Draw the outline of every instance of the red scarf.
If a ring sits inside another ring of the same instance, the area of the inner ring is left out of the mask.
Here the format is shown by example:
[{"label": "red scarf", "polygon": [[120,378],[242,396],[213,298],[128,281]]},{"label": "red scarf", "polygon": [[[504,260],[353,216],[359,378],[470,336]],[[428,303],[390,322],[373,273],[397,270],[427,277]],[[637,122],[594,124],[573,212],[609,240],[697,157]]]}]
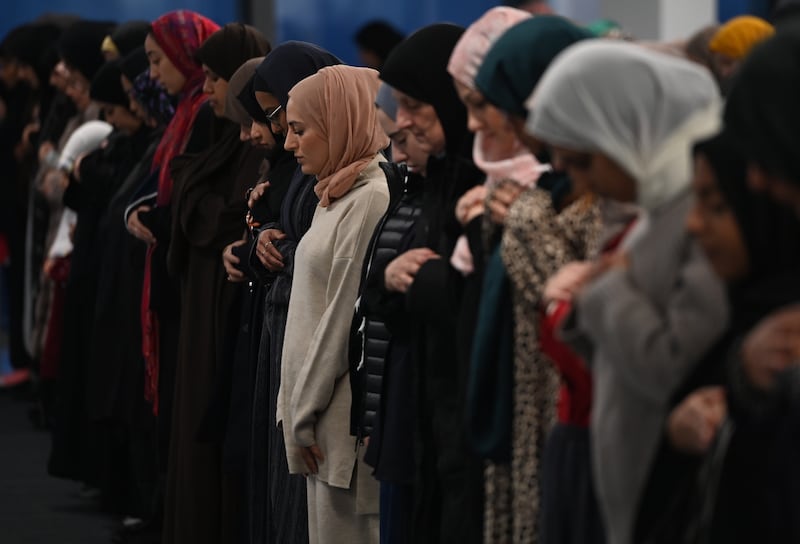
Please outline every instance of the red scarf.
[{"label": "red scarf", "polygon": [[[198,111],[207,98],[202,91],[204,77],[201,66],[195,61],[195,54],[208,37],[220,28],[217,24],[199,14],[186,10],[178,10],[159,17],[152,25],[152,35],[167,57],[186,79],[174,116],[167,127],[156,151],[153,161],[153,171],[159,170],[156,206],[168,206],[172,195],[173,181],[170,170],[171,160],[183,152],[190,137]],[[142,350],[146,365],[145,380],[145,398],[152,403],[154,414],[158,414],[159,338],[158,316],[152,311],[150,302],[152,253],[156,246],[149,246],[147,253],[140,311],[142,330]]]},{"label": "red scarf", "polygon": [[173,182],[169,166],[172,159],[183,152],[191,133],[191,129],[198,111],[206,100],[202,90],[204,76],[201,65],[194,59],[197,51],[207,38],[220,28],[216,23],[196,13],[185,10],[178,10],[159,17],[152,25],[152,35],[167,57],[186,79],[175,114],[167,127],[154,156],[153,170],[160,168],[158,188],[157,205],[162,206],[170,203]]},{"label": "red scarf", "polygon": [[[583,359],[573,352],[571,348],[560,340],[558,332],[563,322],[572,312],[572,303],[567,301],[555,301],[546,308],[541,308],[539,315],[539,338],[541,351],[549,358],[556,367],[561,377],[558,405],[558,421],[563,424],[587,428],[590,422],[593,381],[591,371]],[[618,249],[635,224],[635,219],[604,244],[600,253],[605,254],[611,253]]]}]

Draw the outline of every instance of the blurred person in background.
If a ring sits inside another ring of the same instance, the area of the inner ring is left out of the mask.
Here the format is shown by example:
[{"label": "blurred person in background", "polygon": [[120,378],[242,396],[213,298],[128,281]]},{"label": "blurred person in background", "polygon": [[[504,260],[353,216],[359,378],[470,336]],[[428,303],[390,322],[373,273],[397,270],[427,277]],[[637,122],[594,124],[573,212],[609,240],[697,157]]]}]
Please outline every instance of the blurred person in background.
[{"label": "blurred person in background", "polygon": [[360,61],[364,66],[380,70],[392,49],[404,39],[403,33],[398,30],[388,22],[380,20],[375,20],[364,24],[356,33],[354,37],[358,50]]},{"label": "blurred person in background", "polygon": [[[761,454],[755,459],[746,459],[742,466],[758,469],[743,490],[741,505],[760,504],[759,510],[739,509],[743,516],[740,521],[753,529],[760,539],[794,541],[800,534],[796,513],[800,499],[800,480],[795,464],[800,445],[798,430],[800,426],[800,393],[797,362],[800,357],[800,307],[793,305],[775,312],[763,320],[744,339],[739,350],[734,350],[730,363],[735,371],[732,380],[732,396],[742,408],[742,416],[735,421],[738,429],[762,434],[762,440],[754,445]],[[800,215],[800,170],[795,129],[800,119],[794,98],[800,88],[800,73],[796,60],[800,51],[797,23],[793,22],[780,29],[775,36],[756,49],[744,63],[729,96],[724,115],[726,129],[735,138],[747,161],[747,181],[751,190],[767,194]]]},{"label": "blurred person in background", "polygon": [[[564,172],[552,170],[541,172],[535,187],[523,191],[507,208],[500,249],[502,260],[509,277],[514,325],[512,384],[511,452],[508,470],[497,469],[497,481],[510,480],[509,493],[495,493],[494,507],[496,524],[509,518],[514,542],[558,542],[569,538],[562,528],[586,541],[597,532],[593,520],[597,520],[589,464],[588,437],[588,409],[591,399],[585,375],[564,373],[559,390],[556,371],[562,371],[561,359],[544,351],[543,328],[546,317],[541,314],[545,284],[550,275],[569,262],[588,258],[596,253],[600,235],[600,210],[596,199],[585,187],[575,186]],[[590,38],[590,33],[562,17],[542,15],[522,21],[503,34],[488,51],[475,78],[475,85],[485,98],[507,116],[520,140],[546,164],[550,159],[542,144],[524,132],[526,102],[553,59],[571,44]],[[570,502],[576,493],[587,498],[577,505]],[[541,512],[537,518],[528,514],[533,511]],[[568,484],[561,474],[571,475]],[[557,414],[559,425],[552,431]],[[571,523],[576,517],[584,523]]]},{"label": "blurred person in background", "polygon": [[[587,40],[568,49],[554,61],[532,95],[526,129],[552,147],[556,164],[564,167],[576,183],[583,183],[602,198],[635,211],[634,219],[602,256],[560,285],[561,294],[546,294],[550,300],[572,300],[572,310],[561,322],[565,341],[590,363],[593,381],[591,418],[592,470],[608,543],[630,543],[634,529],[635,509],[657,450],[660,426],[666,415],[665,402],[723,330],[727,316],[724,291],[700,249],[681,227],[690,208],[691,146],[694,140],[712,135],[719,127],[719,96],[709,72],[691,63],[625,42]],[[549,282],[555,288],[556,275]]]},{"label": "blurred person in background", "polygon": [[720,26],[709,42],[708,47],[713,59],[713,72],[716,76],[723,95],[727,95],[734,77],[742,63],[753,47],[772,36],[775,29],[765,20],[752,16],[739,16]]}]

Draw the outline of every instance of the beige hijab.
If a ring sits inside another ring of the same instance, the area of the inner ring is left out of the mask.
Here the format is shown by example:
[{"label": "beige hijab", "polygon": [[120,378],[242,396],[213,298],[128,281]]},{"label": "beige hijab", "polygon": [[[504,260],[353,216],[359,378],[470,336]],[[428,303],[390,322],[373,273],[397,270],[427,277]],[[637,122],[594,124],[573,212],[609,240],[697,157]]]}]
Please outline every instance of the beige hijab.
[{"label": "beige hijab", "polygon": [[306,123],[312,125],[328,140],[329,159],[319,174],[315,190],[320,199],[320,206],[327,207],[332,201],[345,195],[353,186],[358,176],[381,150],[388,146],[389,140],[379,125],[374,104],[380,84],[377,70],[337,65],[324,68],[295,85],[289,92],[290,106],[301,114]]}]

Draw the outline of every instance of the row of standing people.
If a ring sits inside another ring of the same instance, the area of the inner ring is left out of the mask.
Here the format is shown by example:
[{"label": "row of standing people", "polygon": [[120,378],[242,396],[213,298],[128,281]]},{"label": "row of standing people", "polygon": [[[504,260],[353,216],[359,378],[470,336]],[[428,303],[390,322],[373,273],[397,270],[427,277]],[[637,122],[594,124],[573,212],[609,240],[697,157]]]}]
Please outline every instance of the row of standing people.
[{"label": "row of standing people", "polygon": [[[110,25],[79,23],[59,41],[73,100],[83,113],[99,101],[111,126],[78,116],[56,150],[65,164],[59,169],[40,167],[57,190],[50,195],[53,237],[46,274],[61,283],[35,297],[46,312],[39,374],[57,380],[51,473],[100,486],[109,497],[127,496],[117,507],[159,525],[166,542],[372,542],[627,542],[784,535],[792,529],[793,479],[775,489],[771,471],[788,468],[795,418],[761,398],[784,360],[766,357],[746,334],[761,318],[793,300],[790,282],[774,284],[793,273],[798,218],[766,196],[748,196],[747,170],[763,169],[759,184],[784,200],[794,178],[781,127],[758,77],[784,78],[794,68],[768,62],[769,55],[797,48],[790,25],[749,60],[730,90],[723,134],[696,148],[695,199],[690,189],[693,144],[714,135],[721,125],[719,89],[707,69],[639,45],[598,40],[566,19],[496,7],[467,29],[441,23],[423,28],[398,44],[378,72],[343,65],[335,56],[311,44],[290,41],[272,49],[258,30],[236,23],[220,27],[198,14],[178,10],[138,28],[131,51],[121,51],[122,35],[108,38],[122,59],[86,67],[85,55],[69,55],[70,36],[98,58]],[[698,459],[709,450],[707,465],[722,475],[718,484],[697,478]],[[725,213],[740,241],[728,246],[716,221]],[[749,19],[745,35],[766,38],[772,30]],[[765,244],[780,244],[783,261],[759,254]],[[746,462],[759,464],[757,476],[741,478]],[[119,465],[134,484],[109,477]],[[728,448],[724,467],[716,466],[717,450]],[[759,509],[744,506],[750,497],[763,497]],[[734,347],[744,338],[743,366]],[[737,153],[750,162],[729,163]]]}]

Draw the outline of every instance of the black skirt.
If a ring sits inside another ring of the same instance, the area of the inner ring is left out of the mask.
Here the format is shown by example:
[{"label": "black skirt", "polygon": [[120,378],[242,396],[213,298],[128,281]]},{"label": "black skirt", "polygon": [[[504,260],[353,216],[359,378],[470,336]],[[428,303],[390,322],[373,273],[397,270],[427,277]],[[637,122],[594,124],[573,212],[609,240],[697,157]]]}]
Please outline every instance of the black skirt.
[{"label": "black skirt", "polygon": [[605,534],[594,489],[591,465],[589,429],[570,425],[558,424],[553,430],[547,440],[543,456],[541,521],[540,526],[540,543],[545,544],[605,544]]}]

